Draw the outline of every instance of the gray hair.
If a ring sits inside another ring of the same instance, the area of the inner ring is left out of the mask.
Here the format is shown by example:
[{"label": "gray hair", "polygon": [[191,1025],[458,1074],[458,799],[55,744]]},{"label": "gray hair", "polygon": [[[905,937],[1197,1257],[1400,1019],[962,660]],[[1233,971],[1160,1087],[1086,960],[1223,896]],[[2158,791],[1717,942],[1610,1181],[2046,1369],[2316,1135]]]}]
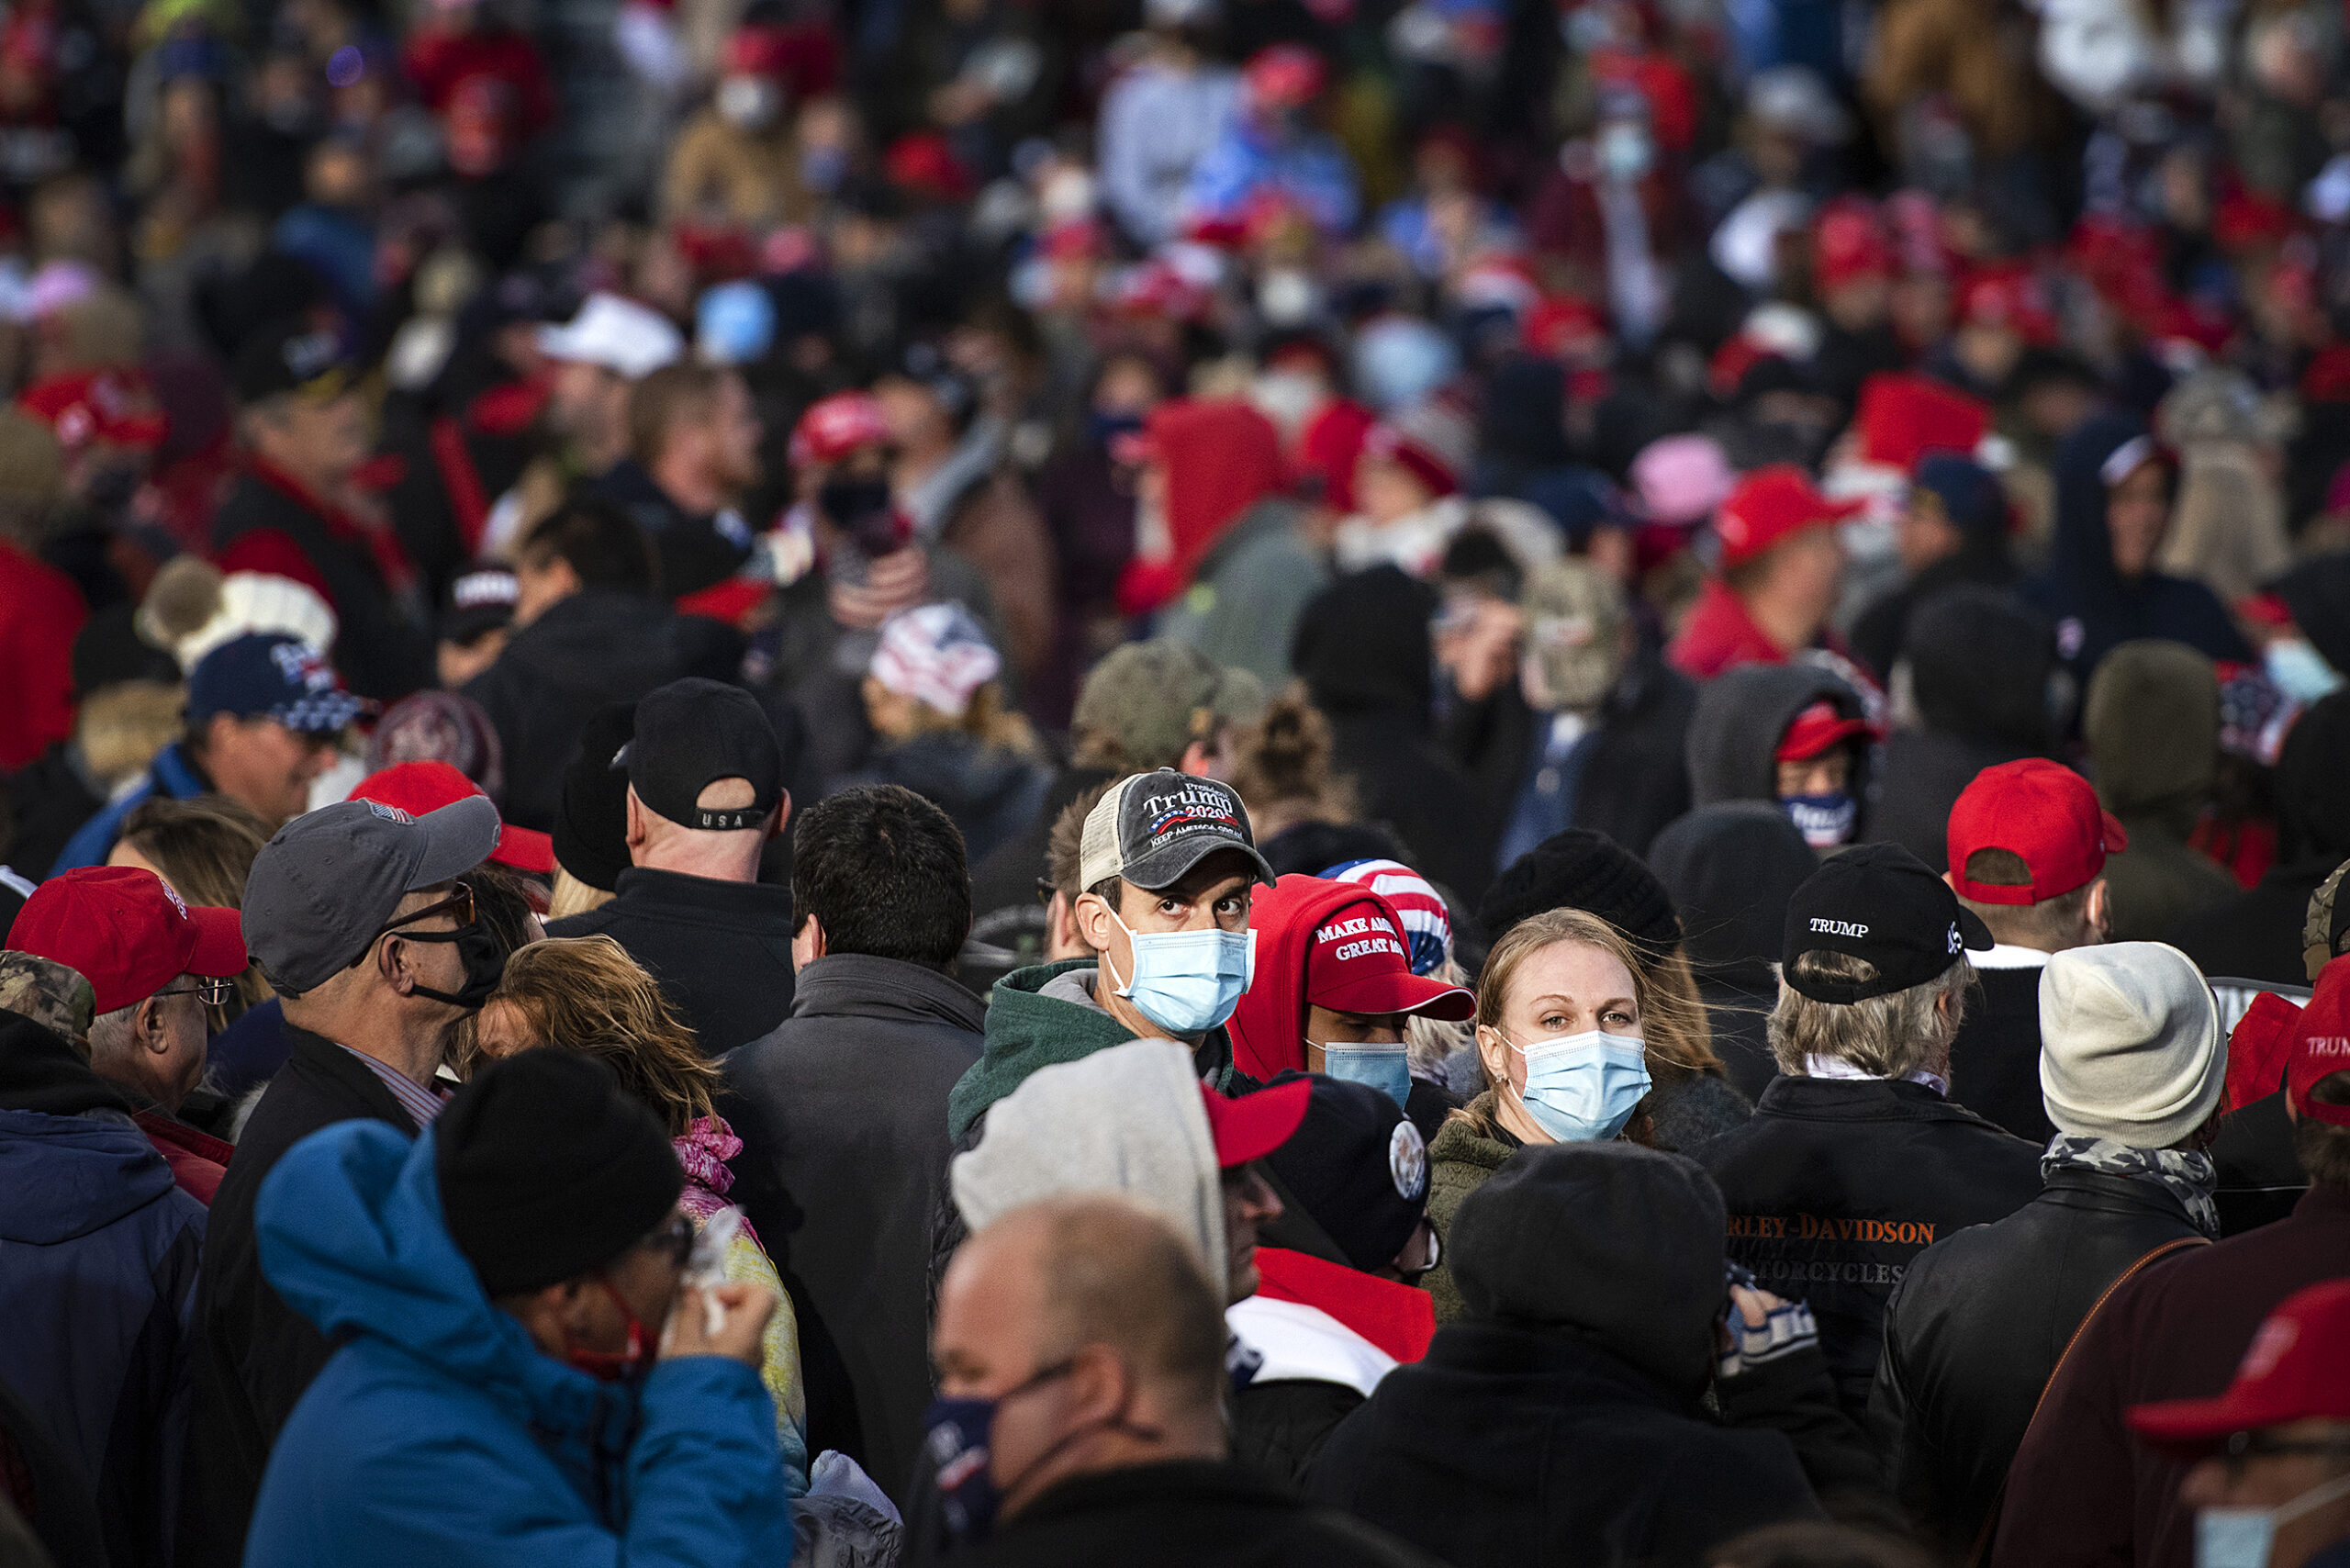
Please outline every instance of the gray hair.
[{"label": "gray hair", "polygon": [[[1975,979],[1971,962],[1963,955],[1939,977],[1914,987],[1850,1003],[1822,1002],[1795,991],[1782,977],[1778,1001],[1768,1021],[1768,1037],[1778,1067],[1791,1076],[1803,1076],[1807,1056],[1835,1057],[1871,1077],[1898,1078],[1918,1070],[1946,1068],[1949,1049],[1963,1022],[1966,991]],[[1876,968],[1863,958],[1825,950],[1798,954],[1794,968],[1802,978],[1866,982],[1876,978]],[[1946,1012],[1938,1004],[1949,998]]]}]

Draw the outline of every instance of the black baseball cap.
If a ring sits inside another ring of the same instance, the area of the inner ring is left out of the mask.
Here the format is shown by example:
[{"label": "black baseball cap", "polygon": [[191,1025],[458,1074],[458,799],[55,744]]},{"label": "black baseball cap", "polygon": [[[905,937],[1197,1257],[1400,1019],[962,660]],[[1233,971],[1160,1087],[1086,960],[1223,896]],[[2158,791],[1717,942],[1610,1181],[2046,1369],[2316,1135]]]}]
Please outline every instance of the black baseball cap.
[{"label": "black baseball cap", "polygon": [[282,827],[255,857],[241,904],[241,924],[247,946],[274,985],[296,992],[312,990],[360,958],[407,894],[446,882],[482,863],[498,846],[501,823],[488,798],[476,794],[420,816],[373,801],[349,800],[305,813]]},{"label": "black baseball cap", "polygon": [[1293,1134],[1263,1159],[1286,1192],[1356,1271],[1373,1272],[1390,1268],[1425,1216],[1429,1190],[1429,1168],[1425,1143],[1417,1128],[1384,1092],[1364,1083],[1289,1070],[1273,1079],[1268,1088],[1294,1081],[1312,1085],[1305,1115]]},{"label": "black baseball cap", "polygon": [[241,345],[232,362],[232,386],[239,402],[249,405],[274,396],[293,394],[314,402],[326,402],[353,388],[354,372],[335,333],[290,318],[260,328]]},{"label": "black baseball cap", "polygon": [[[661,687],[641,700],[636,708],[634,734],[626,750],[627,779],[643,804],[666,820],[696,831],[718,832],[756,828],[782,800],[784,762],[780,744],[764,710],[747,690],[708,678],[689,678]],[[744,778],[754,788],[754,800],[749,808],[705,811],[697,804],[701,791],[716,780]]]},{"label": "black baseball cap", "polygon": [[1090,889],[1114,876],[1149,892],[1171,888],[1209,855],[1226,849],[1241,851],[1250,860],[1258,879],[1270,886],[1277,879],[1254,844],[1245,808],[1236,791],[1223,783],[1163,768],[1125,778],[1106,792],[1087,815],[1080,842],[1080,886]]},{"label": "black baseball cap", "polygon": [[[1847,1004],[1922,985],[1943,974],[1964,949],[1985,950],[1995,945],[1987,928],[1924,863],[1897,845],[1873,843],[1838,853],[1796,889],[1788,904],[1783,941],[1783,978],[1800,994],[1823,1002]],[[1876,979],[1865,982],[1804,979],[1794,965],[1801,953],[1826,949],[1864,959],[1876,968]]]},{"label": "black baseball cap", "polygon": [[599,710],[582,729],[578,751],[565,769],[552,834],[554,853],[559,867],[584,884],[609,893],[615,890],[619,874],[631,867],[626,840],[626,801],[629,787],[625,753],[634,734],[635,705],[618,701]]}]

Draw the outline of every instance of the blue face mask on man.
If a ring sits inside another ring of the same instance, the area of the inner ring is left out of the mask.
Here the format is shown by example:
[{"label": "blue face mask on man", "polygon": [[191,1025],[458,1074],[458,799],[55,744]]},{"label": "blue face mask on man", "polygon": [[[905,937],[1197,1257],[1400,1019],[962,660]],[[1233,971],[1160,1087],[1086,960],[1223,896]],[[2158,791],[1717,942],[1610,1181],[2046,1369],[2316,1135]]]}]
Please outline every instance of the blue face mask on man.
[{"label": "blue face mask on man", "polygon": [[1803,835],[1807,844],[1816,851],[1839,846],[1851,841],[1857,821],[1857,801],[1848,790],[1838,790],[1826,793],[1784,797],[1781,804]]},{"label": "blue face mask on man", "polygon": [[2322,1484],[2275,1508],[2221,1506],[2200,1508],[2196,1518],[2195,1568],[2266,1568],[2270,1562],[2278,1527],[2350,1492],[2350,1475]]},{"label": "blue face mask on man", "polygon": [[1077,1426],[1050,1443],[1018,1474],[999,1487],[992,1472],[993,1428],[999,1408],[1006,1402],[1070,1374],[1078,1363],[1072,1359],[1044,1367],[1005,1393],[992,1397],[936,1397],[930,1403],[923,1419],[925,1450],[937,1483],[941,1517],[948,1534],[968,1549],[990,1538],[1004,1497],[1069,1445],[1100,1428],[1122,1429],[1150,1439],[1161,1436],[1158,1430],[1127,1422],[1123,1416]]},{"label": "blue face mask on man", "polygon": [[1219,929],[1169,933],[1136,933],[1113,912],[1112,916],[1131,938],[1134,975],[1122,980],[1105,951],[1103,961],[1119,994],[1173,1038],[1195,1038],[1228,1021],[1254,975],[1255,931],[1233,932]]},{"label": "blue face mask on man", "polygon": [[1401,1110],[1406,1105],[1412,1083],[1405,1044],[1315,1042],[1324,1054],[1323,1072],[1328,1077],[1362,1083],[1385,1092]]},{"label": "blue face mask on man", "polygon": [[1595,1030],[1541,1039],[1523,1047],[1502,1038],[1526,1058],[1526,1081],[1519,1098],[1539,1126],[1560,1142],[1605,1141],[1617,1137],[1651,1085],[1642,1040]]}]

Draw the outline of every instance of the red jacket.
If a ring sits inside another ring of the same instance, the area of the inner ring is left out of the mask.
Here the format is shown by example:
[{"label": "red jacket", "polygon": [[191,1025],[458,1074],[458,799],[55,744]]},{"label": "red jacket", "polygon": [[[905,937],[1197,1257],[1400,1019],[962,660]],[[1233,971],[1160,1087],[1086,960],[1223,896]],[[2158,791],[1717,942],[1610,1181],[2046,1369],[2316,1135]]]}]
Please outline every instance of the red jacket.
[{"label": "red jacket", "polygon": [[0,541],[0,775],[18,770],[39,757],[51,743],[67,739],[73,731],[75,706],[71,672],[71,646],[88,616],[83,596],[72,579],[55,568]]},{"label": "red jacket", "polygon": [[2153,1401],[2216,1396],[2227,1387],[2259,1323],[2284,1297],[2310,1283],[2350,1274],[2350,1191],[2312,1187],[2286,1219],[2154,1265],[2117,1289],[2096,1314],[2045,1393],[2039,1413],[2009,1471],[1991,1568],[2035,1568],[2046,1564],[2189,1568],[2194,1557],[2194,1513],[2177,1495],[2188,1464],[2136,1443],[2123,1421],[2126,1407]]},{"label": "red jacket", "polygon": [[1720,578],[1709,578],[1682,629],[1667,649],[1666,661],[1690,678],[1703,681],[1741,664],[1785,664],[1788,656],[1753,621],[1741,599]]},{"label": "red jacket", "polygon": [[234,1152],[234,1146],[184,1124],[159,1111],[151,1109],[136,1113],[133,1119],[169,1166],[178,1188],[208,1207],[225,1173],[225,1167]]}]

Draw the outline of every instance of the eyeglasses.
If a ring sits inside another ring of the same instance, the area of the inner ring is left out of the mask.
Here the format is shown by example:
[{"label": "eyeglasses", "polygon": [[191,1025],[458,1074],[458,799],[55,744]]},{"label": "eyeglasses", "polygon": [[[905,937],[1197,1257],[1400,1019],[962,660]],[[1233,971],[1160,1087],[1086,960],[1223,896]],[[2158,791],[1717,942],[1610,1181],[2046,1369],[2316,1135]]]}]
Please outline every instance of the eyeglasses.
[{"label": "eyeglasses", "polygon": [[459,928],[473,924],[476,917],[475,892],[467,883],[456,882],[452,896],[388,923],[377,930],[376,937],[443,913],[448,913]]},{"label": "eyeglasses", "polygon": [[665,1252],[672,1267],[683,1267],[689,1257],[697,1237],[697,1231],[690,1218],[682,1213],[674,1213],[669,1219],[638,1244],[642,1249]]},{"label": "eyeglasses", "polygon": [[2350,1457],[2350,1437],[2328,1439],[2289,1439],[2270,1437],[2260,1431],[2238,1431],[2227,1437],[2217,1456],[2223,1462],[2231,1482],[2240,1480],[2246,1466],[2255,1459],[2288,1456]]},{"label": "eyeglasses", "polygon": [[234,983],[232,979],[200,977],[194,985],[156,992],[158,997],[188,995],[197,997],[205,1004],[214,1006],[225,1005],[234,994]]}]

